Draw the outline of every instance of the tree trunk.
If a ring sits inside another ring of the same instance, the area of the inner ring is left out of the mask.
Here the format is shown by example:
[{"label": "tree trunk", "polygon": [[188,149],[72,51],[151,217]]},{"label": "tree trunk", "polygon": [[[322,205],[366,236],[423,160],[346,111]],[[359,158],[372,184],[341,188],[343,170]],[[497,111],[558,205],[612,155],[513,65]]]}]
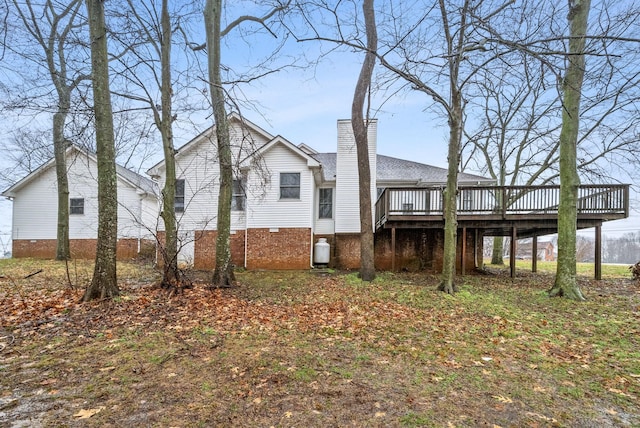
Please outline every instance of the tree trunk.
[{"label": "tree trunk", "polygon": [[[12,0],[13,5],[25,28],[32,38],[34,45],[39,45],[43,49],[44,57],[41,65],[47,69],[49,77],[55,88],[57,97],[57,108],[54,114],[52,127],[58,203],[57,216],[57,231],[56,260],[68,260],[70,256],[69,231],[69,187],[67,173],[66,157],[67,141],[65,137],[65,130],[66,120],[71,108],[71,93],[85,77],[80,73],[69,73],[68,70],[73,62],[66,59],[70,49],[69,46],[73,44],[73,32],[75,28],[83,25],[78,22],[78,14],[82,4],[82,0],[72,0],[68,2],[55,2],[48,0],[42,4],[33,0],[20,1]],[[45,13],[53,19],[43,19],[40,13]],[[69,74],[76,75],[75,79],[70,79]],[[30,54],[25,53],[25,58],[30,58]]]},{"label": "tree trunk", "polygon": [[501,235],[500,237],[494,237],[493,240],[492,252],[491,265],[504,265],[504,258],[503,260],[504,252],[504,239]]},{"label": "tree trunk", "polygon": [[109,87],[108,56],[103,0],[87,0],[87,6],[89,21],[91,46],[92,80],[94,103],[98,168],[98,229],[96,259],[93,277],[83,296],[82,301],[110,298],[119,295],[116,274],[117,218],[117,187],[113,122]]},{"label": "tree trunk", "polygon": [[457,289],[454,282],[456,271],[457,227],[457,186],[458,168],[460,156],[460,146],[462,111],[461,96],[459,92],[455,91],[452,101],[452,107],[450,117],[450,136],[448,152],[448,163],[447,184],[443,195],[445,227],[444,234],[443,271],[442,269],[441,281],[437,289],[452,295]]},{"label": "tree trunk", "polygon": [[161,118],[156,113],[156,124],[162,136],[163,151],[165,163],[165,181],[162,192],[163,206],[161,215],[164,223],[165,231],[165,241],[162,250],[163,264],[163,272],[162,287],[178,286],[180,279],[177,261],[178,246],[177,241],[177,224],[175,210],[175,187],[176,183],[175,152],[173,144],[172,117],[171,57],[172,32],[168,7],[168,0],[162,0],[161,21],[162,35],[161,46]]},{"label": "tree trunk", "polygon": [[456,271],[457,224],[457,216],[458,170],[460,162],[460,155],[462,132],[464,123],[463,118],[463,102],[462,95],[458,80],[460,69],[460,63],[463,59],[463,47],[465,39],[466,22],[470,1],[466,0],[460,11],[460,22],[458,32],[451,32],[449,21],[444,0],[440,0],[439,3],[447,47],[449,75],[450,101],[448,109],[448,119],[450,133],[448,147],[448,161],[447,182],[443,196],[445,228],[444,233],[443,268],[438,290],[451,294],[457,291],[454,282]]},{"label": "tree trunk", "polygon": [[227,114],[225,108],[225,97],[220,74],[221,51],[220,47],[222,0],[207,0],[204,11],[208,56],[209,86],[214,117],[217,141],[218,157],[220,172],[220,185],[218,201],[217,233],[216,248],[216,265],[212,280],[212,287],[228,287],[234,284],[235,277],[231,261],[230,240],[230,227],[233,169]]},{"label": "tree trunk", "polygon": [[64,105],[61,99],[58,110],[53,117],[53,136],[54,154],[56,169],[58,204],[57,237],[56,260],[70,260],[69,223],[69,190],[66,161],[66,155],[67,143],[64,134],[64,128],[68,111],[69,111],[68,104]]},{"label": "tree trunk", "polygon": [[356,145],[358,164],[359,186],[360,228],[360,278],[365,281],[373,281],[375,277],[374,234],[371,208],[372,204],[371,197],[371,174],[369,158],[368,127],[363,116],[364,103],[369,92],[375,61],[375,52],[377,48],[377,31],[375,21],[375,14],[373,6],[374,0],[364,0],[363,5],[367,37],[367,51],[357,83],[352,105],[352,126]]},{"label": "tree trunk", "polygon": [[550,296],[563,296],[576,300],[585,300],[576,280],[576,242],[578,189],[580,181],[577,171],[577,144],[579,129],[579,119],[581,92],[585,69],[585,57],[584,53],[585,41],[590,5],[590,0],[577,0],[569,2],[570,8],[568,16],[570,31],[568,66],[563,83],[563,106],[562,127],[560,135],[560,198],[558,210],[558,256],[556,277],[554,285],[548,292]]}]

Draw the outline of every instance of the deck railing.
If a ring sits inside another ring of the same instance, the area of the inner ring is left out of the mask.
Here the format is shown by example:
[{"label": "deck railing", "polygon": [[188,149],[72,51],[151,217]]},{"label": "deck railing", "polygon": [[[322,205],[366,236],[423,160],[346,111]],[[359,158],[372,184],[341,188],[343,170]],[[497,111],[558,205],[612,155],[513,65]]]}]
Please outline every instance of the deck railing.
[{"label": "deck railing", "polygon": [[[460,217],[472,215],[479,216],[497,216],[504,218],[517,215],[536,216],[557,214],[561,186],[555,185],[548,186],[459,186],[457,198],[457,212]],[[386,188],[376,202],[375,210],[376,218],[376,227],[380,227],[392,217],[414,216],[406,219],[418,217],[436,219],[443,217],[443,187],[429,187],[425,188]],[[612,185],[583,185],[578,188],[578,215],[599,215],[614,214],[627,217],[629,212],[629,185],[622,184]]]}]

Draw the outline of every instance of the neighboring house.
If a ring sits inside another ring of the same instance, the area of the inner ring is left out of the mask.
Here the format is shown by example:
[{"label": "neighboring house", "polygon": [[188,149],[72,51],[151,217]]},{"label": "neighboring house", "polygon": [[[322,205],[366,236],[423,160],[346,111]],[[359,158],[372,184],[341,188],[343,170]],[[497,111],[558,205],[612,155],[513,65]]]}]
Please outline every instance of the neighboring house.
[{"label": "neighboring house", "polygon": [[[12,247],[13,257],[31,257],[54,258],[56,253],[57,239],[57,208],[58,202],[55,160],[52,159],[2,193],[6,197],[13,201]],[[117,166],[118,216],[118,258],[123,259],[136,257],[154,244],[154,232],[157,223],[158,207],[155,182],[121,166]],[[71,254],[73,258],[95,258],[98,216],[97,181],[97,164],[96,155],[72,144],[66,151],[67,170],[69,186],[69,233]]]},{"label": "neighboring house", "polygon": [[[552,241],[547,239],[539,239],[537,242],[537,260],[544,261],[555,261],[555,247]],[[532,260],[533,246],[533,239],[527,239],[525,240],[519,240],[517,243],[516,259]]]},{"label": "neighboring house", "polygon": [[[319,153],[304,144],[297,146],[280,136],[274,136],[238,115],[230,114],[231,137],[236,156],[231,232],[232,259],[235,265],[253,269],[305,269],[313,265],[313,247],[319,238],[326,238],[331,246],[331,265],[343,268],[358,268],[360,255],[359,242],[360,225],[357,159],[351,121],[338,120],[337,153]],[[180,247],[180,261],[191,263],[197,268],[214,268],[219,169],[216,151],[215,128],[210,128],[176,151],[177,193],[175,207],[178,214]],[[372,202],[385,188],[443,186],[446,181],[446,169],[376,154],[377,123],[374,119],[369,125],[370,164],[373,178],[371,188]],[[492,184],[492,179],[462,173],[460,184]],[[160,186],[164,185],[164,162],[160,162],[147,171]],[[381,237],[376,243],[376,257],[382,264],[389,247]],[[412,211],[413,204],[407,201],[402,207]]]}]

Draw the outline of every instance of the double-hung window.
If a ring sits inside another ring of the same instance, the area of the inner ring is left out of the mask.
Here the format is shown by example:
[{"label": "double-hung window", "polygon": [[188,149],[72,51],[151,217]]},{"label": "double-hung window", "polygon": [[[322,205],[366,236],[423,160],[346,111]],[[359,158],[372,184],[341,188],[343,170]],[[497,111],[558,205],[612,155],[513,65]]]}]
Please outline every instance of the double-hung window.
[{"label": "double-hung window", "polygon": [[74,215],[80,215],[84,214],[84,198],[72,198],[70,199],[69,210],[69,214]]},{"label": "double-hung window", "polygon": [[300,173],[280,173],[280,199],[300,199]]}]

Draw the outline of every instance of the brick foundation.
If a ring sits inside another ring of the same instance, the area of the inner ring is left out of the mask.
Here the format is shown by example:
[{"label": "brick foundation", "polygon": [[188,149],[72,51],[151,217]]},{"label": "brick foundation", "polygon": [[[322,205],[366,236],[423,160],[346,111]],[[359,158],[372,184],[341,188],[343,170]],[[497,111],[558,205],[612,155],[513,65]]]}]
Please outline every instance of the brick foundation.
[{"label": "brick foundation", "polygon": [[311,245],[311,230],[307,228],[281,228],[272,230],[267,228],[248,229],[247,246],[247,269],[267,269],[271,270],[286,269],[309,269],[310,265]]},{"label": "brick foundation", "polygon": [[[197,231],[195,235],[194,250],[194,269],[210,270],[215,269],[216,245],[217,231],[213,230],[206,230],[204,231]],[[232,262],[236,267],[244,267],[245,239],[245,231],[240,230],[235,233],[230,235],[230,242]]]},{"label": "brick foundation", "polygon": [[[53,239],[45,239],[41,240],[12,240],[12,256],[15,258],[24,258],[29,257],[47,259],[54,259],[56,256],[57,240]],[[138,252],[138,239],[132,238],[123,238],[118,240],[117,245],[117,259],[122,260],[138,259],[142,257],[146,258],[153,254],[155,246],[153,241],[145,240],[140,240],[140,252]],[[70,251],[72,259],[94,259],[96,255],[97,241],[94,239],[70,239]]]}]

